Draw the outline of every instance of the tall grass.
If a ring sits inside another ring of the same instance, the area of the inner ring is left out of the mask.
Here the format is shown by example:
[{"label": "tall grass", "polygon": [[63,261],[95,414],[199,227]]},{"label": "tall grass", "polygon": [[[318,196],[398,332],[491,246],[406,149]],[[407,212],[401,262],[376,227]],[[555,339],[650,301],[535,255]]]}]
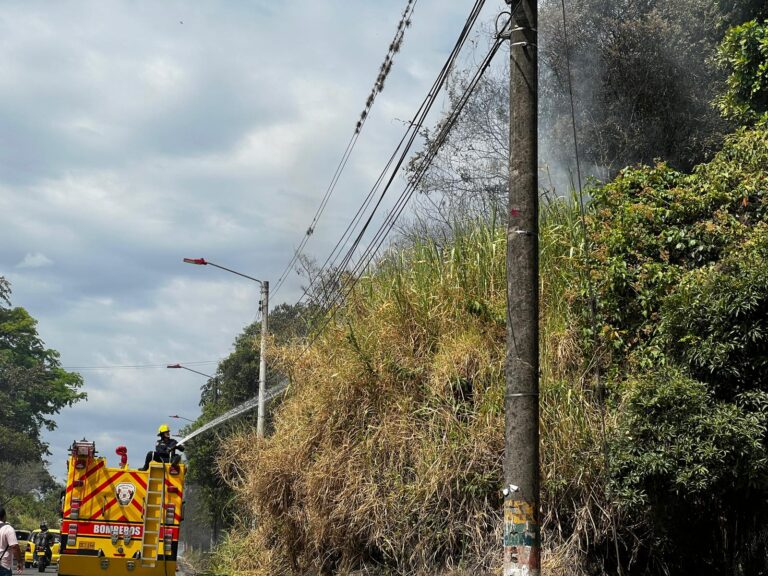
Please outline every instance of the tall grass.
[{"label": "tall grass", "polygon": [[[231,532],[215,558],[220,573],[257,575],[294,574],[462,574],[493,573],[500,570],[502,461],[506,299],[506,230],[480,222],[456,228],[450,244],[440,245],[425,239],[390,253],[357,286],[346,307],[306,354],[301,343],[274,348],[270,354],[291,377],[291,396],[276,413],[275,434],[260,443],[252,432],[237,436],[219,466],[240,495],[244,526]],[[584,363],[572,309],[580,294],[576,209],[570,200],[558,199],[543,205],[541,226],[542,312],[542,476],[544,497],[546,561],[553,573],[579,574],[585,541],[600,538],[600,471],[599,416],[582,377]]]}]

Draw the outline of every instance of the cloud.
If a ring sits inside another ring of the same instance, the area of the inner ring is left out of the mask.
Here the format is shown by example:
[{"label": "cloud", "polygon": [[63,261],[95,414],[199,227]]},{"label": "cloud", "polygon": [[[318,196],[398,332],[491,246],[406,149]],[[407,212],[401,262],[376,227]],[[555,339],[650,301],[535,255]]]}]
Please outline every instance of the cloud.
[{"label": "cloud", "polygon": [[[163,369],[164,364],[188,361],[216,361],[228,353],[237,334],[256,317],[259,286],[216,269],[184,265],[182,257],[203,257],[249,275],[274,281],[279,277],[312,218],[350,138],[401,15],[404,2],[330,0],[283,2],[77,0],[43,3],[9,0],[3,4],[0,98],[0,273],[12,281],[14,305],[24,306],[38,321],[38,329],[47,346],[61,352],[62,365],[96,367],[81,370],[90,399],[58,414],[59,429],[45,436],[52,446],[54,471],[61,478],[68,444],[84,436],[95,438],[108,457],[117,445],[127,444],[134,461],[153,445],[157,425],[170,414],[197,417],[201,380],[191,373]],[[403,123],[416,111],[460,31],[469,9],[464,3],[420,0],[391,74],[306,251],[322,262],[353,216],[403,133]],[[272,303],[293,302],[301,292],[301,279],[292,274]],[[504,2],[486,9],[490,20]]]},{"label": "cloud", "polygon": [[28,253],[24,256],[23,260],[16,265],[17,268],[38,268],[50,265],[54,262],[40,252],[36,252],[32,254]]}]

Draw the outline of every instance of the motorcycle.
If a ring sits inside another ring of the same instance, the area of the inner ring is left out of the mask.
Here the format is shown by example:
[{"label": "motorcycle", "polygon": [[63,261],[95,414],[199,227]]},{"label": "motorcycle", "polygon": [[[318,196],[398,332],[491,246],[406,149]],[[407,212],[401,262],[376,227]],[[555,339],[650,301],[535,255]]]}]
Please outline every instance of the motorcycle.
[{"label": "motorcycle", "polygon": [[47,537],[44,535],[40,537],[40,541],[36,548],[35,552],[37,563],[38,572],[45,572],[47,566],[51,564],[52,551]]}]

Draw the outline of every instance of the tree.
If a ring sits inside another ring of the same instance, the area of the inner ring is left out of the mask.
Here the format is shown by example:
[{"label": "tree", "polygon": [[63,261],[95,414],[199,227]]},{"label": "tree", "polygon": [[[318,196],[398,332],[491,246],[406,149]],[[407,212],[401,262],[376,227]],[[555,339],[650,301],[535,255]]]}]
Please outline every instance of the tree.
[{"label": "tree", "polygon": [[[486,71],[418,186],[420,194],[417,200],[413,221],[400,232],[416,227],[418,236],[422,231],[434,237],[436,232],[449,231],[462,222],[476,218],[489,218],[494,214],[504,215],[505,211],[508,183],[509,131],[509,75],[505,68],[492,67]],[[449,79],[447,91],[450,108],[457,107],[470,79],[467,70],[454,72]],[[435,135],[440,129],[423,131],[425,142],[424,151],[416,154],[409,161],[408,170],[411,177],[416,173],[426,152],[436,146]]]},{"label": "tree", "polygon": [[761,25],[755,20],[729,30],[718,51],[717,59],[721,67],[729,72],[726,91],[717,101],[718,107],[724,116],[734,119],[743,124],[752,124],[762,118],[768,117],[768,20]]},{"label": "tree", "polygon": [[4,278],[0,278],[0,460],[17,463],[41,460],[47,453],[47,448],[40,438],[41,429],[54,430],[56,425],[53,416],[63,408],[85,398],[85,393],[79,391],[83,378],[77,373],[68,372],[60,367],[58,351],[46,348],[37,331],[37,321],[23,308],[10,306],[10,286]]},{"label": "tree", "polygon": [[9,281],[0,276],[0,503],[9,509],[10,519],[20,526],[28,526],[42,518],[53,522],[58,515],[59,489],[46,468],[44,459],[47,454],[47,447],[40,437],[41,429],[53,430],[56,424],[53,416],[62,408],[86,397],[79,389],[82,384],[81,375],[63,370],[60,366],[58,352],[46,347],[37,332],[37,322],[21,307],[11,307],[11,290]]},{"label": "tree", "polygon": [[[768,13],[765,3],[748,0],[729,2],[709,0],[622,0],[611,2],[599,0],[575,0],[565,5],[579,136],[582,152],[587,163],[605,168],[609,177],[622,167],[640,163],[649,164],[661,157],[674,168],[687,170],[711,157],[730,127],[711,105],[723,85],[725,75],[712,64],[718,44],[728,27]],[[553,158],[572,165],[573,150],[562,142],[572,143],[570,107],[562,7],[560,0],[544,0],[541,9],[542,122],[543,150],[551,150]]]}]

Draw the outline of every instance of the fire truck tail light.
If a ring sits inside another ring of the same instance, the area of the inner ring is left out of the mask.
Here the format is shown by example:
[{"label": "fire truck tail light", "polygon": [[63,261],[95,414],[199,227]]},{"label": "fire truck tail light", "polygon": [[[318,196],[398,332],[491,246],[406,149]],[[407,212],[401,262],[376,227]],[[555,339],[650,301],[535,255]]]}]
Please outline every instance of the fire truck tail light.
[{"label": "fire truck tail light", "polygon": [[73,486],[76,487],[82,487],[84,484],[83,480],[74,480],[73,482]]},{"label": "fire truck tail light", "polygon": [[175,486],[169,486],[167,490],[169,492],[167,493],[178,494],[179,492],[179,488]]},{"label": "fire truck tail light", "polygon": [[73,498],[71,501],[70,512],[70,518],[77,519],[79,516],[79,512],[81,503],[80,499]]},{"label": "fire truck tail light", "polygon": [[163,541],[164,549],[164,554],[168,555],[172,552],[173,536],[171,532],[165,532]]},{"label": "fire truck tail light", "polygon": [[71,523],[68,528],[68,539],[67,546],[73,546],[76,544],[77,536],[77,531],[78,529],[77,524]]}]

